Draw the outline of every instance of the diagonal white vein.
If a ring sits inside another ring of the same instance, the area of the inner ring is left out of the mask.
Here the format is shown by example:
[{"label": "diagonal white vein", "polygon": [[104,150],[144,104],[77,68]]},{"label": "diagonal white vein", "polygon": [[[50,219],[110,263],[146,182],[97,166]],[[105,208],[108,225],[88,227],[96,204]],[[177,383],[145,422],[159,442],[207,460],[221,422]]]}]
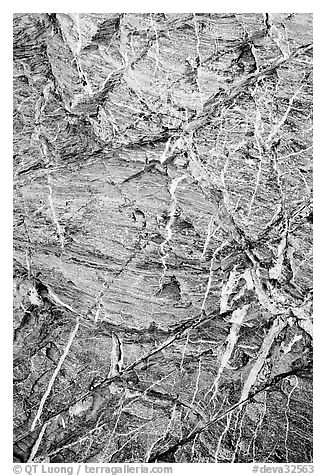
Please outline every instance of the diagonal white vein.
[{"label": "diagonal white vein", "polygon": [[249,374],[245,382],[243,387],[241,396],[240,401],[244,401],[247,399],[252,388],[255,385],[258,375],[264,364],[275,339],[279,334],[286,326],[287,322],[284,320],[276,318],[273,322],[272,326],[264,339],[256,361],[251,369]]},{"label": "diagonal white vein", "polygon": [[70,335],[69,339],[62,355],[52,376],[49,382],[46,390],[42,398],[36,415],[32,423],[31,428],[32,432],[35,428],[35,427],[41,416],[45,402],[48,397],[50,393],[55,380],[69,351],[71,346],[79,327],[80,323],[79,318],[76,319],[76,324]]}]

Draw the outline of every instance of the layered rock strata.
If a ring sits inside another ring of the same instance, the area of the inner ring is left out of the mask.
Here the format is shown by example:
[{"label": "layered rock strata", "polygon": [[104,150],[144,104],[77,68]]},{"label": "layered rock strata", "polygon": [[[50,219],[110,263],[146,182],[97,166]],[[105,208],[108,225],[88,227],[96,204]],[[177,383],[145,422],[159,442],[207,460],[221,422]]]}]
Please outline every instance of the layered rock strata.
[{"label": "layered rock strata", "polygon": [[17,462],[312,462],[312,15],[301,14],[56,14],[15,14],[14,20],[14,457]]}]

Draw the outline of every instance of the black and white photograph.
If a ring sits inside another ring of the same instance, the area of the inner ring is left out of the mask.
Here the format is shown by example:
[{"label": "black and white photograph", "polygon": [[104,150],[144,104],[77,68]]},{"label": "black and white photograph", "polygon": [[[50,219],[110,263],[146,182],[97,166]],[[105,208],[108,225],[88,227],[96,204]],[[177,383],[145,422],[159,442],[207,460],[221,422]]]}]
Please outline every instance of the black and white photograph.
[{"label": "black and white photograph", "polygon": [[[105,12],[79,13],[13,13],[12,20],[13,97],[12,101],[13,141],[13,355],[13,468],[31,467],[66,468],[74,464],[104,465],[136,464],[165,473],[177,463],[250,464],[249,474],[263,472],[260,468],[305,468],[298,472],[313,473],[313,14],[308,12],[262,13],[214,11],[201,13],[201,3],[191,5],[198,13],[163,13],[138,12],[120,13]],[[109,6],[111,11],[122,9],[117,1]]]}]

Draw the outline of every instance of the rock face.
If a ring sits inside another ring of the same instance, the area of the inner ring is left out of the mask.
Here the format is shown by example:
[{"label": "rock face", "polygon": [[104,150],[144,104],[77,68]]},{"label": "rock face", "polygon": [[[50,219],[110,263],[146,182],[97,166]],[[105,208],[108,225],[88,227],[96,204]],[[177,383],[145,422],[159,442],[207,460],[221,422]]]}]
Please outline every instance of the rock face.
[{"label": "rock face", "polygon": [[306,14],[15,14],[14,19],[14,255],[14,457],[17,462],[312,462],[312,15]]}]

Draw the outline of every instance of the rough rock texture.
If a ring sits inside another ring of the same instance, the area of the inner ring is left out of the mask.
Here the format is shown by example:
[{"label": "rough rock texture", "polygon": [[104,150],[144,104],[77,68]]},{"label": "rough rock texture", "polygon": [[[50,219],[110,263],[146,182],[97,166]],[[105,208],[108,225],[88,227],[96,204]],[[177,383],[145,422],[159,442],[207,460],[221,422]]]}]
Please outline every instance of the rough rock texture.
[{"label": "rough rock texture", "polygon": [[312,461],[312,64],[312,15],[306,14],[15,14],[14,19],[14,249],[14,457],[16,461],[70,462],[306,462]]}]

